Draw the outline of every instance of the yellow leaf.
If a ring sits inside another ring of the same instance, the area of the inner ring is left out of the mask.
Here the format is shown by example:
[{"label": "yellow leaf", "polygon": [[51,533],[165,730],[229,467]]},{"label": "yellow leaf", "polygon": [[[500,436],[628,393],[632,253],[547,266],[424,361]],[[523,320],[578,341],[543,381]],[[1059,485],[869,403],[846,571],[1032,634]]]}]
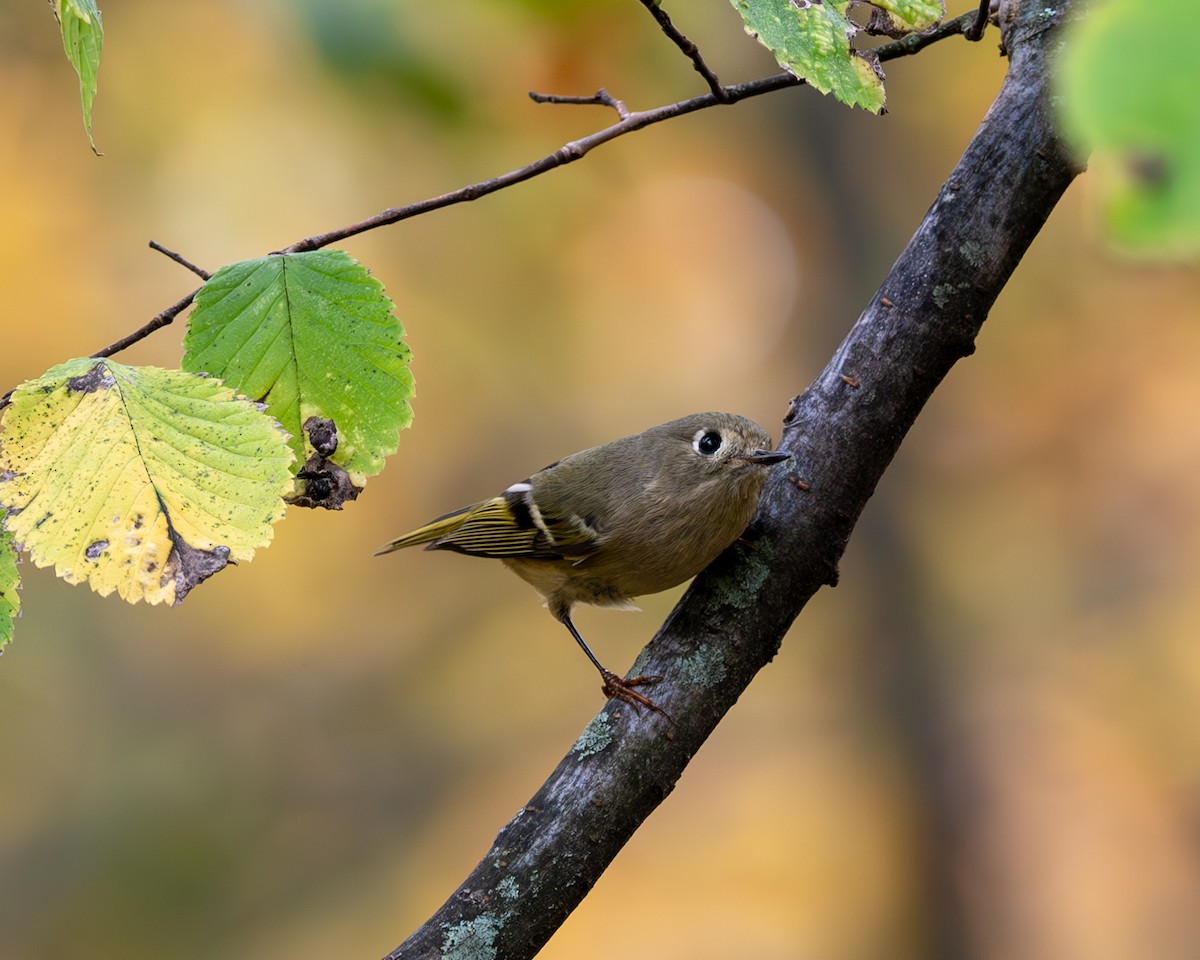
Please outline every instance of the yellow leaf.
[{"label": "yellow leaf", "polygon": [[193,374],[84,358],[62,364],[17,389],[5,414],[0,463],[0,503],[9,510],[4,525],[38,566],[51,566],[68,582],[87,582],[103,596],[115,591],[126,601],[179,603],[194,586],[231,562],[245,560],[271,539],[273,523],[284,514],[282,496],[290,487],[290,452],[279,426],[255,404],[239,396],[216,379]]}]

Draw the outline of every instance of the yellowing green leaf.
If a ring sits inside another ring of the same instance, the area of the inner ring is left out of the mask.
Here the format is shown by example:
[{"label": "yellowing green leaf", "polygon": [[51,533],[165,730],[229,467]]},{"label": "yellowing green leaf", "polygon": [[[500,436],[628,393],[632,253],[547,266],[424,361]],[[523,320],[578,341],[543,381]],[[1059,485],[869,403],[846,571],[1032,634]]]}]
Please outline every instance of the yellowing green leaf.
[{"label": "yellowing green leaf", "polygon": [[18,591],[20,580],[18,569],[18,556],[11,534],[0,530],[0,652],[12,638],[14,629],[14,620],[20,608],[20,599]]},{"label": "yellowing green leaf", "polygon": [[303,488],[294,501],[303,505],[339,508],[345,499],[353,499],[368,477],[381,471],[386,456],[396,451],[399,431],[411,423],[410,399],[414,391],[407,347],[400,341],[404,332],[381,285],[363,267],[341,251],[325,250],[299,254],[275,255],[222,267],[198,292],[185,340],[184,369],[216,374],[245,395],[264,401],[290,434]]},{"label": "yellowing green leaf", "polygon": [[52,0],[52,8],[59,23],[66,55],[79,76],[84,123],[90,146],[97,152],[92,133],[92,106],[97,87],[97,77],[103,44],[103,30],[100,13],[95,0]]},{"label": "yellowing green leaf", "polygon": [[943,0],[872,0],[870,5],[873,9],[869,29],[874,28],[873,32],[881,32],[891,36],[900,36],[906,33],[926,31],[941,21],[945,14],[945,6]]},{"label": "yellowing green leaf", "polygon": [[1082,153],[1090,153],[1090,175],[1095,177],[1106,224],[1117,243],[1129,251],[1156,256],[1193,258],[1200,254],[1200,59],[1190,50],[1163,39],[1166,26],[1191,22],[1196,12],[1195,0],[1159,0],[1151,5],[1139,0],[1098,0],[1090,5],[1087,16],[1068,25],[1058,65],[1058,102],[1065,131]]},{"label": "yellowing green leaf", "polygon": [[858,28],[847,17],[848,0],[730,0],[743,19],[747,33],[756,38],[772,52],[781,66],[822,93],[832,93],[841,102],[879,113],[885,106],[882,72],[875,56],[851,49],[850,40]]},{"label": "yellowing green leaf", "polygon": [[52,368],[43,377],[18,386],[4,415],[0,465],[0,503],[9,511],[4,525],[39,567],[52,565],[67,582],[87,582],[103,596],[115,591],[128,602],[180,602],[193,587],[231,562],[249,559],[256,548],[266,545],[285,508],[281,496],[289,488],[291,453],[277,424],[259,408],[213,378],[149,367],[134,367],[83,357]]}]

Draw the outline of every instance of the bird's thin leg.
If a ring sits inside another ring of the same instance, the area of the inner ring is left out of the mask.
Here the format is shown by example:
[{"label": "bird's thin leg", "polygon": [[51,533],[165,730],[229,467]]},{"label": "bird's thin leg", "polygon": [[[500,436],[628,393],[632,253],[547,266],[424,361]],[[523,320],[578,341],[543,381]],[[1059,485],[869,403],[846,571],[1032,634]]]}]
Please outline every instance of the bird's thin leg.
[{"label": "bird's thin leg", "polygon": [[641,675],[628,679],[623,678],[604,667],[583,639],[571,620],[569,614],[564,614],[559,618],[601,675],[603,682],[602,691],[606,697],[617,699],[629,704],[636,709],[643,706],[670,719],[668,714],[650,699],[633,689],[637,686],[648,686],[661,682],[662,677],[655,675]]}]

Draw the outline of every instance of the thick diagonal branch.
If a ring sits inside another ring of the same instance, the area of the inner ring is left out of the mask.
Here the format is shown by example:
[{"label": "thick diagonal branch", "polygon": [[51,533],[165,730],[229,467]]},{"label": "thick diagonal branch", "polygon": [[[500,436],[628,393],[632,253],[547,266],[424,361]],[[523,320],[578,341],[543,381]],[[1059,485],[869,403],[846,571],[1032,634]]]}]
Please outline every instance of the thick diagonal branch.
[{"label": "thick diagonal branch", "polygon": [[1026,2],[1004,36],[1011,59],[1004,87],[909,244],[823,373],[790,404],[782,445],[795,455],[789,471],[776,476],[765,492],[752,547],[735,546],[697,579],[635,667],[667,678],[655,694],[675,723],[610,706],[600,714],[530,802],[499,834],[492,849],[439,911],[389,956],[389,960],[442,957],[451,948],[475,944],[497,959],[531,958],[574,909],[635,830],[675,786],[681,772],[759,669],[769,662],[801,608],[822,585],[835,582],[838,563],[855,522],[920,410],[954,363],[973,351],[975,338],[995,299],[1078,170],[1066,156],[1049,113],[1047,56],[1070,1],[1051,8]]}]

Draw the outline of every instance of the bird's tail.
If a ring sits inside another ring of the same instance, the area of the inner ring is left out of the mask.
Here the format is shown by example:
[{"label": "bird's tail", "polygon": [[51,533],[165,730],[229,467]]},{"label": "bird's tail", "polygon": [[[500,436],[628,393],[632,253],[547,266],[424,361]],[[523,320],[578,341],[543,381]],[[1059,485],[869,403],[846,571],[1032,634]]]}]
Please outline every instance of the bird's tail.
[{"label": "bird's tail", "polygon": [[478,508],[481,504],[474,504],[441,516],[414,530],[382,546],[375,554],[377,556],[396,551],[411,546],[431,543],[452,532],[462,524],[470,513]]}]

